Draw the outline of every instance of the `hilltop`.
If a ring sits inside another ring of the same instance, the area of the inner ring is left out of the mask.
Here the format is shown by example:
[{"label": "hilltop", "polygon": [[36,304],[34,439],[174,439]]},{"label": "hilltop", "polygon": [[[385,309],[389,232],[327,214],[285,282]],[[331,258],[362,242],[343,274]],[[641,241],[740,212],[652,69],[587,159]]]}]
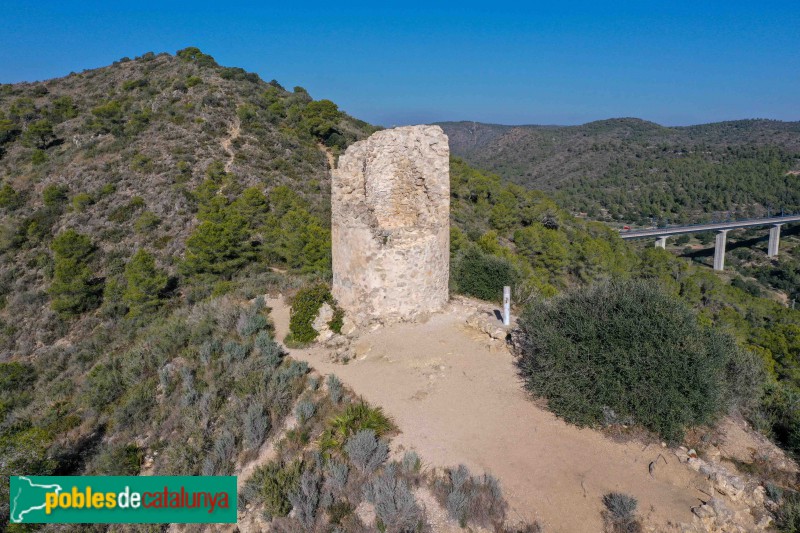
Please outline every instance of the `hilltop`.
[{"label": "hilltop", "polygon": [[636,118],[620,118],[593,122],[577,126],[507,126],[469,122],[445,122],[439,124],[449,136],[453,153],[479,168],[497,173],[508,181],[549,192],[565,207],[574,212],[583,212],[594,218],[649,223],[651,217],[672,222],[701,220],[719,212],[732,212],[736,217],[764,213],[768,208],[794,210],[800,209],[797,177],[787,173],[800,167],[800,122],[784,122],[769,120],[743,120],[682,127],[666,127]]},{"label": "hilltop", "polygon": [[[32,353],[65,334],[63,322],[49,309],[46,287],[55,267],[48,250],[53,236],[71,228],[88,237],[93,249],[88,265],[95,280],[104,280],[105,287],[118,280],[125,263],[137,249],[145,248],[173,278],[192,231],[205,219],[199,211],[218,210],[242,198],[232,211],[267,214],[269,203],[282,205],[271,225],[280,234],[271,239],[262,224],[240,229],[232,219],[226,230],[242,229],[241,238],[251,238],[254,245],[227,253],[225,259],[241,266],[243,257],[269,257],[275,263],[301,268],[300,253],[315,236],[280,229],[282,216],[299,217],[302,226],[325,228],[329,218],[329,169],[336,154],[350,143],[368,135],[376,129],[343,113],[330,100],[315,101],[301,86],[290,90],[238,68],[225,68],[195,48],[188,48],[175,55],[149,53],[130,61],[127,57],[109,66],[42,82],[0,85],[0,296],[5,308],[0,314],[0,353]],[[316,261],[325,263],[328,253],[323,249]],[[113,314],[113,302],[105,298],[105,309]]]}]

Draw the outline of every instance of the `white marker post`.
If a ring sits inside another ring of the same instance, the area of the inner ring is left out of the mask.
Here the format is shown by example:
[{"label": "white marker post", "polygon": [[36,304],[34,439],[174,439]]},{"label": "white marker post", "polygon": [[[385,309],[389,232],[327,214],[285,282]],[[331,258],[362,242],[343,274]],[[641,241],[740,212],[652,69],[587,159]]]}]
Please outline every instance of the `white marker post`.
[{"label": "white marker post", "polygon": [[504,311],[503,316],[503,322],[504,326],[510,326],[510,312],[511,294],[511,290],[510,286],[504,286],[503,291],[503,307]]}]

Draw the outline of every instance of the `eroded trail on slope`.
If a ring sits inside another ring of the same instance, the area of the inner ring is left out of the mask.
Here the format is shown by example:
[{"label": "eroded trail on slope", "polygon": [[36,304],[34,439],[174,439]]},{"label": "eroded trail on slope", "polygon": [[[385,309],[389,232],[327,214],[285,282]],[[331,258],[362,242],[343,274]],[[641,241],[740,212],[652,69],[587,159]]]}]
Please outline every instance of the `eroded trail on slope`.
[{"label": "eroded trail on slope", "polygon": [[231,172],[235,156],[232,146],[233,141],[239,137],[241,132],[241,122],[237,116],[234,121],[230,126],[228,132],[228,136],[221,140],[221,146],[228,156],[224,166],[226,172]]},{"label": "eroded trail on slope", "polygon": [[[304,350],[291,350],[291,356],[306,361],[323,374],[333,373],[369,402],[383,407],[395,420],[402,433],[394,439],[394,445],[416,450],[429,466],[450,466],[464,463],[475,473],[487,471],[499,478],[510,506],[510,516],[539,521],[548,532],[601,532],[602,495],[613,490],[630,494],[639,499],[639,511],[649,524],[657,525],[660,530],[671,530],[671,524],[692,522],[691,508],[708,488],[704,478],[684,465],[658,445],[614,442],[597,431],[570,426],[528,400],[516,376],[512,357],[505,346],[464,327],[467,310],[453,303],[447,312],[433,316],[426,324],[397,324],[363,334],[354,343],[356,358],[345,365],[330,362],[326,348],[316,347]],[[279,339],[288,331],[289,309],[281,299],[268,301]],[[661,454],[666,458],[651,477],[647,466]]]}]

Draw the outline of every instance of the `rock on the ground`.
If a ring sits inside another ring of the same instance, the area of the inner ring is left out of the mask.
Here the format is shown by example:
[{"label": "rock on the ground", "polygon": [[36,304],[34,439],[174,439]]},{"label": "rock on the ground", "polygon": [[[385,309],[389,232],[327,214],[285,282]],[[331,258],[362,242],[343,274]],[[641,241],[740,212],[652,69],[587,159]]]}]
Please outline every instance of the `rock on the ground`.
[{"label": "rock on the ground", "polygon": [[467,325],[481,332],[486,334],[493,339],[498,340],[505,340],[509,333],[507,328],[502,325],[491,310],[479,310],[469,316],[466,321]]},{"label": "rock on the ground", "polygon": [[330,328],[328,324],[333,318],[334,314],[333,308],[325,301],[320,308],[316,317],[312,323],[312,327],[318,332],[317,342],[326,342],[334,336],[334,332]]}]

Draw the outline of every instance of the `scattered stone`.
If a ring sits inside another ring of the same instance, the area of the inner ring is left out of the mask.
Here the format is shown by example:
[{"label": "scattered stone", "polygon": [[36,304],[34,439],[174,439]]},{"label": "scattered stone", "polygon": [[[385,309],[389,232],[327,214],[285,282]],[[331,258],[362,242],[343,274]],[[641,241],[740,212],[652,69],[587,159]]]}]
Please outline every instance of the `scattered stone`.
[{"label": "scattered stone", "polygon": [[311,325],[318,333],[317,342],[324,343],[333,337],[334,333],[330,328],[328,324],[333,318],[334,314],[333,308],[325,301],[320,308],[316,318]]},{"label": "scattered stone", "polygon": [[350,317],[344,316],[343,322],[341,330],[341,334],[348,337],[352,337],[356,333],[357,329],[356,325]]},{"label": "scattered stone", "polygon": [[498,340],[505,340],[509,334],[509,330],[501,324],[491,310],[480,310],[467,317],[466,324],[470,327],[486,334],[493,339]]}]

